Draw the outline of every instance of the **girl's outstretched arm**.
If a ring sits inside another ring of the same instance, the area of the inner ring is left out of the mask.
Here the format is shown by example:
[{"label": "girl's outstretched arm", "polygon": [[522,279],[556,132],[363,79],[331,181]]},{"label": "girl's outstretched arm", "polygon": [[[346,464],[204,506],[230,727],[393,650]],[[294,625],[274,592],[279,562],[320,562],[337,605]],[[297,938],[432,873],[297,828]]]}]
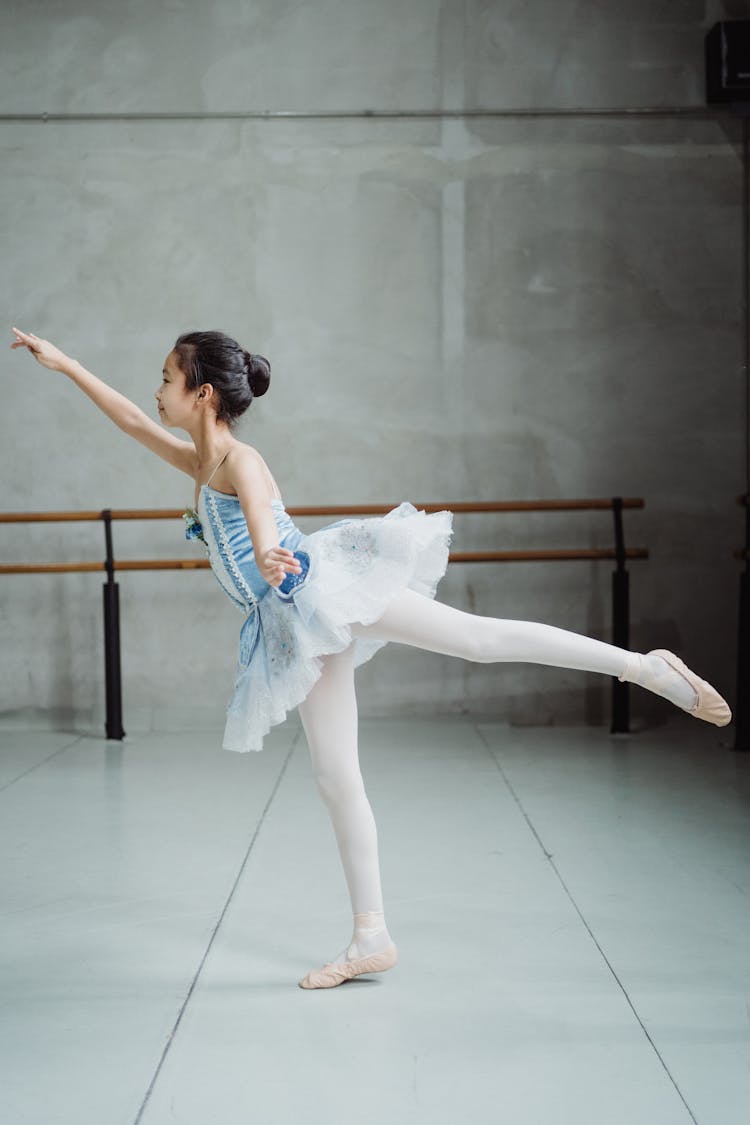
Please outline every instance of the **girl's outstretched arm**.
[{"label": "girl's outstretched arm", "polygon": [[83,367],[77,360],[72,359],[48,341],[29,333],[24,333],[14,327],[13,331],[17,338],[10,348],[26,347],[38,362],[48,369],[61,372],[69,378],[122,430],[168,462],[188,475],[195,476],[197,459],[195,447],[191,441],[182,441],[166,431],[130,400]]}]

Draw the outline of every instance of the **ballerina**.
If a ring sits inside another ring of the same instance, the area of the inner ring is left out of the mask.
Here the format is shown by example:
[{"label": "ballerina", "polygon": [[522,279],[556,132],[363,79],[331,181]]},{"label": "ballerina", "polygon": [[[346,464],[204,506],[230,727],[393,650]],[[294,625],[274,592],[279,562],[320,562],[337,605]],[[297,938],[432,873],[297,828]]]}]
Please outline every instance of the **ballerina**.
[{"label": "ballerina", "polygon": [[[292,522],[275,479],[260,452],[235,437],[233,425],[270,385],[271,366],[265,357],[247,352],[234,339],[216,330],[181,334],[166,357],[155,399],[161,424],[49,341],[14,327],[12,348],[25,348],[42,366],[65,375],[122,430],[195,481],[193,505],[186,513],[186,537],[202,541],[215,575],[226,594],[243,613],[236,680],[227,713],[222,747],[235,752],[260,751],[265,734],[297,706],[308,745],[317,789],[330,814],[349,891],[354,922],[351,942],[332,960],[298,982],[305,989],[331,988],[364,973],[383,972],[397,963],[397,950],[385,922],[375,822],[360,773],[354,669],[390,641],[477,662],[526,662],[596,672],[640,685],[695,717],[722,727],[731,721],[731,710],[718,692],[667,649],[640,654],[546,624],[470,614],[435,600],[436,587],[447,566],[453,519],[449,510],[427,514],[405,501],[382,517],[340,520],[305,536]],[[185,430],[190,440],[178,439],[172,429]]]}]

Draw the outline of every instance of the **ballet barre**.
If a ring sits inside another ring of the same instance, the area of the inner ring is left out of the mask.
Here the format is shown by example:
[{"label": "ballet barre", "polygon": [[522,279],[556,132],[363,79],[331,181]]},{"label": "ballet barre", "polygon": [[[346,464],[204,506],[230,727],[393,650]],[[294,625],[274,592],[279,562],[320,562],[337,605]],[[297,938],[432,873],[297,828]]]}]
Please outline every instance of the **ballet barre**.
[{"label": "ballet barre", "polygon": [[[208,558],[134,559],[114,559],[112,525],[114,521],[182,519],[183,509],[106,509],[93,511],[62,511],[0,514],[0,524],[102,521],[105,534],[105,559],[70,562],[0,564],[0,575],[105,572],[107,576],[103,589],[106,715],[105,730],[107,739],[122,740],[125,736],[122,714],[119,590],[115,577],[116,571],[183,570],[210,569]],[[450,552],[448,563],[610,560],[615,562],[612,578],[612,644],[629,649],[630,616],[628,560],[649,558],[647,548],[625,548],[623,514],[624,509],[643,509],[644,499],[615,497],[565,500],[445,502],[415,503],[415,507],[429,513],[448,509],[455,514],[537,512],[611,511],[614,523],[614,543],[613,548]],[[292,506],[286,509],[291,517],[362,517],[384,515],[399,505],[395,503],[327,506]],[[611,733],[627,733],[629,729],[629,685],[613,678]]]}]

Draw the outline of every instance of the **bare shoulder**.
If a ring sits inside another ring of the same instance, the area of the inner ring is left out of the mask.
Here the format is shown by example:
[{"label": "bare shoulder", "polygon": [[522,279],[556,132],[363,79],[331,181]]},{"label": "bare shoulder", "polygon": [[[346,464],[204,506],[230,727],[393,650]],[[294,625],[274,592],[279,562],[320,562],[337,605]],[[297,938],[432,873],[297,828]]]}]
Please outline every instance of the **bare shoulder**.
[{"label": "bare shoulder", "polygon": [[225,465],[228,472],[240,473],[244,476],[249,476],[255,479],[264,478],[267,471],[264,459],[256,449],[246,443],[238,441],[231,449],[226,458]]},{"label": "bare shoulder", "polygon": [[243,442],[237,442],[230,451],[222,468],[235,486],[241,481],[255,492],[267,490],[269,497],[281,499],[281,493],[267,464],[261,454],[253,447]]}]

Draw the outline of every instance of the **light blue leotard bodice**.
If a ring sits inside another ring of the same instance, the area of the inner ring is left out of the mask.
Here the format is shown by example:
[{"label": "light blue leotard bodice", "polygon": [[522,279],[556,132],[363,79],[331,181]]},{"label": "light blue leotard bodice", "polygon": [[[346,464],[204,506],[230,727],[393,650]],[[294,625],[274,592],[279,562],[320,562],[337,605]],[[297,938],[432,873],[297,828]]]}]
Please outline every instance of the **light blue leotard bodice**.
[{"label": "light blue leotard bodice", "polygon": [[[261,574],[256,562],[253,546],[239,497],[220,492],[205,484],[199,489],[198,514],[212,569],[224,591],[237,606],[247,612],[263,598],[271,588]],[[270,501],[279,534],[279,545],[294,552],[304,536],[286,511],[283,500],[274,498]],[[287,576],[290,581],[295,577]]]}]

